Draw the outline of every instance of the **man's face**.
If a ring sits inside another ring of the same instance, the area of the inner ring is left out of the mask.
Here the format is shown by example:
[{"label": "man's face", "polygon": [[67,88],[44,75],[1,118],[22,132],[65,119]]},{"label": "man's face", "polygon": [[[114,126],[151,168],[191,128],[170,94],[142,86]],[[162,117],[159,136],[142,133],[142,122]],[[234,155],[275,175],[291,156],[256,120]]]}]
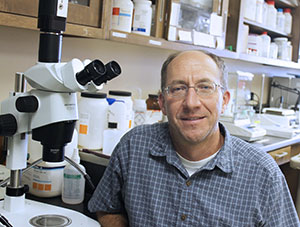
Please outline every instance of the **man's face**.
[{"label": "man's face", "polygon": [[[178,98],[180,97],[172,97],[165,92],[160,95],[160,105],[163,112],[168,118],[170,128],[170,132],[173,140],[191,144],[197,144],[205,140],[209,136],[217,135],[218,131],[218,122],[221,112],[225,110],[225,105],[228,103],[230,95],[227,91],[223,95],[220,87],[216,87],[216,90],[211,94],[207,96],[202,96],[197,94],[194,88],[189,88],[185,97]],[[205,54],[194,51],[185,52],[176,57],[169,65],[167,69],[167,75],[166,86],[173,84],[185,84],[188,86],[195,86],[197,83],[205,81],[220,84],[220,77],[221,73],[214,60]]]}]

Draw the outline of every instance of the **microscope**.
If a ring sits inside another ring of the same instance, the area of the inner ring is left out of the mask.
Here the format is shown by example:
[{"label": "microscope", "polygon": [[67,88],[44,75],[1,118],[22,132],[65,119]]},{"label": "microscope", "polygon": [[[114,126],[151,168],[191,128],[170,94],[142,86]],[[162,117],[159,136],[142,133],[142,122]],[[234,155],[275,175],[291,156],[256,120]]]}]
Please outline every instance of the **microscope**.
[{"label": "microscope", "polygon": [[[11,92],[8,99],[4,100],[1,104],[0,127],[0,135],[7,137],[7,155],[6,166],[11,172],[4,199],[0,204],[0,222],[6,226],[22,226],[26,225],[40,226],[33,223],[48,223],[47,226],[68,226],[73,224],[77,226],[100,226],[97,222],[77,212],[25,199],[25,194],[28,190],[27,186],[22,185],[22,172],[26,167],[27,157],[28,133],[32,133],[32,139],[40,142],[43,147],[42,160],[48,162],[60,162],[64,160],[64,146],[71,141],[76,121],[78,119],[77,100],[76,92],[85,90],[94,92],[102,88],[103,84],[121,74],[121,69],[117,62],[111,61],[105,65],[99,60],[81,62],[78,58],[65,63],[61,63],[62,34],[65,30],[68,7],[68,0],[39,0],[38,25],[40,36],[38,63],[24,72],[24,77],[32,89],[28,92],[17,91]],[[51,221],[55,225],[50,225]]]}]

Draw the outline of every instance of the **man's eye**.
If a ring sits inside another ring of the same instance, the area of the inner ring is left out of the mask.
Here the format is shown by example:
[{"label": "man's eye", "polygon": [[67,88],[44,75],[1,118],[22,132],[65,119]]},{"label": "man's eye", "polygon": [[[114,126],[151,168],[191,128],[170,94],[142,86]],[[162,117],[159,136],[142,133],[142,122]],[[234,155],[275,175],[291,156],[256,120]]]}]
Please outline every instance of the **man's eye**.
[{"label": "man's eye", "polygon": [[214,90],[213,85],[207,84],[198,84],[197,87],[198,89],[203,90],[213,90],[213,88]]},{"label": "man's eye", "polygon": [[186,90],[186,87],[184,86],[172,86],[171,88],[171,92],[174,93],[182,92],[182,91]]}]

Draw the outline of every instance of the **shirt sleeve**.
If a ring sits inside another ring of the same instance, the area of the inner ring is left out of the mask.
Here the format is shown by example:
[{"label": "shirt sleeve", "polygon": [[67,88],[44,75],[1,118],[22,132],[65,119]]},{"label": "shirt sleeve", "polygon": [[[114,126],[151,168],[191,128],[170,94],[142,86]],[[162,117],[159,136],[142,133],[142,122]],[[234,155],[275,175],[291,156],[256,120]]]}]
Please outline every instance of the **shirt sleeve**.
[{"label": "shirt sleeve", "polygon": [[111,213],[124,213],[125,209],[124,210],[124,205],[122,197],[122,186],[124,181],[122,173],[124,170],[124,166],[122,163],[122,158],[118,155],[122,149],[121,148],[120,144],[118,144],[115,149],[111,157],[110,156],[110,161],[104,173],[104,174],[96,188],[91,199],[88,204],[88,208],[90,212],[101,211]]},{"label": "shirt sleeve", "polygon": [[299,227],[300,225],[299,220],[293,201],[291,197],[290,192],[283,174],[281,174],[278,178],[271,183],[269,190],[269,194],[267,197],[266,206],[263,213],[264,219],[265,221],[263,226],[270,227],[283,227],[281,226],[290,227]]}]

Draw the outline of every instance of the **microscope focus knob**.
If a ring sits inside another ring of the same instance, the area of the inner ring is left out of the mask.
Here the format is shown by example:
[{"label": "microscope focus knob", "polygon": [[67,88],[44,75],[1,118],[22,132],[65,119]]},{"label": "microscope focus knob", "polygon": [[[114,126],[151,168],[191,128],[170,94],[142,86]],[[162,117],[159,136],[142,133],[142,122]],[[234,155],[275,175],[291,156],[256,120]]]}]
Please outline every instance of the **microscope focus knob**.
[{"label": "microscope focus knob", "polygon": [[16,133],[17,129],[17,121],[13,114],[4,114],[2,115],[0,115],[0,136],[12,136]]},{"label": "microscope focus knob", "polygon": [[38,108],[38,99],[34,96],[30,95],[32,96],[25,96],[17,98],[16,103],[16,108],[19,112],[30,113],[36,112],[36,111]]}]

